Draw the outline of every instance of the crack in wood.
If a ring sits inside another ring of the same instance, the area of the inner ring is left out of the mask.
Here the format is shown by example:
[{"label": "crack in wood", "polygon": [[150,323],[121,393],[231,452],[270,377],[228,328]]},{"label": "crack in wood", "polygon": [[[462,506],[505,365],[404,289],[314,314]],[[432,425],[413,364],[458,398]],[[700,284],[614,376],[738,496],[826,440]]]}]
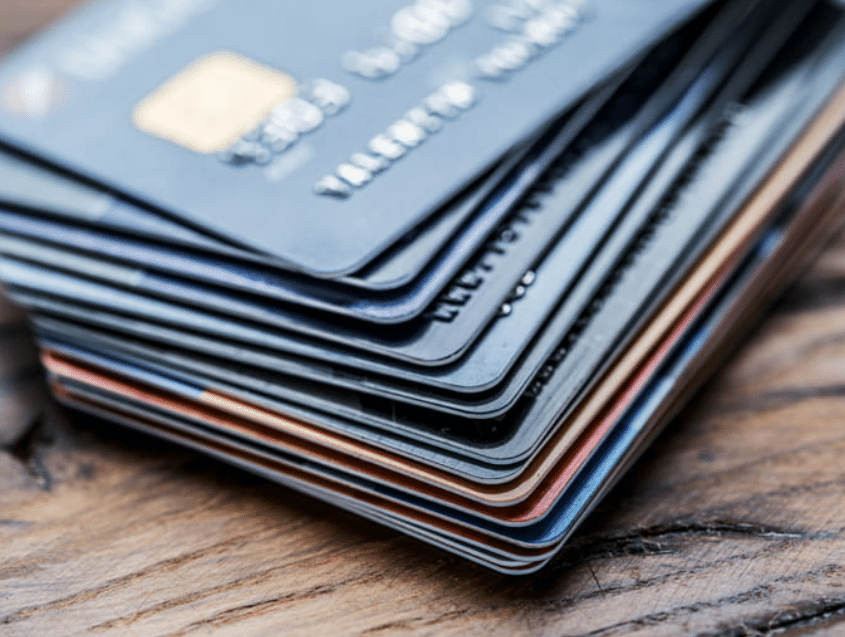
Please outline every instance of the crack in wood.
[{"label": "crack in wood", "polygon": [[703,571],[720,571],[734,564],[751,562],[764,556],[769,545],[765,547],[749,552],[734,553],[719,559],[706,561],[706,564],[699,562],[687,568],[675,568],[655,576],[645,578],[636,576],[628,582],[614,585],[606,585],[601,588],[565,598],[538,599],[537,595],[557,595],[561,575],[572,571],[579,564],[568,564],[554,572],[544,580],[534,579],[531,589],[534,597],[520,596],[516,589],[507,591],[509,602],[501,607],[525,608],[529,604],[534,610],[553,616],[566,609],[574,609],[589,600],[602,599],[625,599],[625,595],[635,591],[641,592],[646,589],[658,587],[667,583],[698,576]]},{"label": "crack in wood", "polygon": [[7,338],[31,337],[31,331],[28,324],[24,321],[16,321],[18,322],[9,323],[0,325],[0,339]]},{"label": "crack in wood", "polygon": [[321,584],[306,590],[289,593],[227,608],[207,618],[193,622],[179,630],[167,634],[162,637],[180,637],[198,630],[205,631],[236,623],[240,621],[270,612],[279,606],[297,602],[316,599],[335,592],[340,589],[347,586],[370,582],[378,578],[376,574],[355,577],[329,584]]},{"label": "crack in wood", "polygon": [[834,598],[830,599],[815,600],[797,604],[795,608],[785,611],[781,611],[758,618],[743,620],[741,624],[715,631],[701,633],[696,637],[764,637],[768,635],[788,635],[790,631],[845,621],[845,598]]},{"label": "crack in wood", "polygon": [[[845,440],[845,436],[840,435],[835,438],[822,440],[796,446],[791,448],[783,447],[773,453],[758,454],[750,461],[737,463],[718,470],[708,470],[703,474],[691,474],[662,488],[665,492],[678,493],[687,487],[696,489],[703,479],[711,483],[720,483],[731,479],[731,476],[741,475],[751,471],[757,471],[761,466],[784,462],[794,462],[796,457],[809,452],[815,452],[821,447],[828,449],[833,445],[841,446]],[[811,482],[791,482],[782,487],[756,491],[753,496],[732,500],[721,501],[717,506],[699,509],[697,516],[720,518],[720,511],[731,510],[738,502],[742,502],[747,510],[752,510],[755,505],[766,502],[774,498],[781,498],[828,488],[845,486],[845,476],[839,476],[829,480],[818,480]],[[813,539],[827,537],[823,534],[813,534],[806,537]]]},{"label": "crack in wood", "polygon": [[15,443],[4,448],[10,455],[22,464],[41,490],[50,492],[55,481],[44,460],[43,455],[45,450],[55,442],[55,434],[47,424],[48,419],[42,414],[37,417],[18,439]]},{"label": "crack in wood", "polygon": [[0,625],[7,625],[25,620],[40,613],[68,608],[76,604],[93,600],[105,594],[112,593],[118,588],[125,587],[143,578],[156,574],[172,572],[188,564],[213,557],[223,555],[230,551],[241,542],[248,542],[254,539],[253,534],[246,534],[215,543],[209,546],[154,563],[144,568],[107,581],[97,586],[73,593],[61,598],[37,605],[24,607],[13,613],[0,618]]},{"label": "crack in wood", "polygon": [[518,595],[518,587],[505,586],[502,590],[505,597],[516,594],[522,607],[527,604],[546,613],[554,613],[574,606],[588,599],[607,598],[658,585],[682,576],[692,576],[700,572],[701,564],[695,568],[674,570],[652,578],[638,578],[629,583],[618,585],[604,585],[592,591],[563,599],[544,600],[537,597],[558,589],[561,576],[581,567],[589,567],[592,560],[614,560],[636,557],[683,554],[688,546],[696,546],[699,541],[720,538],[734,538],[740,540],[765,540],[765,547],[749,552],[736,553],[707,564],[707,570],[720,568],[731,563],[756,560],[771,547],[781,543],[817,539],[819,535],[758,523],[726,520],[717,519],[656,525],[638,529],[627,534],[612,537],[594,538],[587,536],[575,539],[540,573],[533,576],[530,596]]},{"label": "crack in wood", "polygon": [[592,538],[588,536],[575,540],[558,555],[563,562],[575,555],[579,563],[590,559],[631,555],[654,554],[671,552],[660,541],[684,536],[703,537],[739,537],[785,539],[804,539],[811,536],[802,531],[749,522],[715,519],[685,522],[680,521],[636,529],[632,532],[617,536]]},{"label": "crack in wood", "polygon": [[[577,637],[603,637],[616,634],[629,634],[633,628],[664,625],[673,620],[686,618],[696,613],[730,605],[737,605],[770,597],[781,586],[788,583],[814,580],[821,576],[841,573],[842,569],[838,564],[829,564],[816,569],[773,579],[768,582],[728,596],[677,606],[666,610],[652,613],[607,626],[580,635]],[[751,632],[737,634],[725,631],[750,628],[755,619],[744,619],[733,626],[713,633],[699,633],[696,637],[740,637],[760,634]],[[816,608],[806,613],[808,620],[816,616],[820,617],[826,612],[822,609]],[[764,621],[774,621],[784,610],[767,616]],[[837,608],[840,603],[845,605],[845,598],[841,599],[837,598],[834,603]],[[764,620],[757,619],[762,627]],[[775,628],[770,628],[770,634]]]},{"label": "crack in wood", "polygon": [[841,307],[845,306],[845,275],[805,280],[794,287],[772,307],[772,311],[781,314],[793,314]]},{"label": "crack in wood", "polygon": [[775,411],[797,405],[803,402],[813,400],[834,399],[845,398],[845,384],[834,384],[832,385],[786,388],[759,394],[743,400],[727,404],[719,407],[718,412],[723,414],[728,413],[733,414],[746,412],[753,414]]},{"label": "crack in wood", "polygon": [[[169,610],[198,602],[213,596],[256,587],[269,582],[274,575],[288,570],[309,566],[298,561],[292,562],[288,561],[231,581],[223,584],[202,589],[176,597],[172,597],[166,601],[141,609],[130,615],[113,619],[90,627],[90,631],[101,631],[112,630],[125,627]],[[336,549],[336,545],[326,543],[317,547],[295,554],[296,557],[309,559],[316,553],[324,552],[329,547]]]},{"label": "crack in wood", "polygon": [[468,613],[464,608],[434,615],[420,616],[389,622],[370,628],[358,633],[359,637],[383,633],[391,634],[400,630],[415,630],[425,626],[432,626],[456,619],[460,618],[465,619]]}]

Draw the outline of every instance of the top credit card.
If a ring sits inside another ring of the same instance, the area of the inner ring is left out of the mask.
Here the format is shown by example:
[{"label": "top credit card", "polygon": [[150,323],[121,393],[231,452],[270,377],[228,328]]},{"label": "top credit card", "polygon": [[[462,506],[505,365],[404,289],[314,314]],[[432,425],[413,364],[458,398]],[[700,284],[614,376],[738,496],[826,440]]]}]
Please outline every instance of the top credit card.
[{"label": "top credit card", "polygon": [[322,277],[337,277],[360,268],[439,208],[503,154],[705,4],[707,0],[384,0],[378,2],[242,0],[102,0],[92,3],[5,60],[0,72],[0,137],[9,144],[38,155],[294,268]]}]

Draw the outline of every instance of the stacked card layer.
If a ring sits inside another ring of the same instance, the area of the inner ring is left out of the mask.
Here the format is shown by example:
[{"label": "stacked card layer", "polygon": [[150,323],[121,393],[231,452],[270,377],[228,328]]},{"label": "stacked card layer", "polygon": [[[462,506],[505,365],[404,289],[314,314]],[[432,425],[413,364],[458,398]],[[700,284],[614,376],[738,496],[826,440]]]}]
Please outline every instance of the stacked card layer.
[{"label": "stacked card layer", "polygon": [[[247,10],[232,1],[151,3],[110,0],[93,4],[11,58],[0,71],[6,94],[0,134],[9,146],[0,159],[0,273],[10,295],[30,309],[55,394],[65,404],[198,449],[502,571],[526,573],[542,566],[695,387],[750,317],[787,281],[835,226],[843,184],[845,10],[834,1],[501,1],[421,0],[362,15],[354,2],[295,8],[257,0]],[[144,39],[125,25],[129,10],[148,20]]]}]

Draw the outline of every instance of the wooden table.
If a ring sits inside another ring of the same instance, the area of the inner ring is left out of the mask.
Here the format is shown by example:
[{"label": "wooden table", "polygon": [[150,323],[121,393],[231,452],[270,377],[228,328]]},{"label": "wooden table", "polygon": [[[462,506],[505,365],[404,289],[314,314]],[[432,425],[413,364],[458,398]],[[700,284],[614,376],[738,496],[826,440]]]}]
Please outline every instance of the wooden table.
[{"label": "wooden table", "polygon": [[[113,426],[63,414],[44,398],[20,316],[8,307],[0,310],[0,396],[2,400],[0,484],[0,635],[370,635],[788,635],[845,635],[845,241],[839,240],[772,312],[750,340],[665,433],[549,567],[533,577],[502,577],[368,522],[200,456]],[[0,8],[0,46],[6,49],[76,2],[72,0],[4,0]]]}]

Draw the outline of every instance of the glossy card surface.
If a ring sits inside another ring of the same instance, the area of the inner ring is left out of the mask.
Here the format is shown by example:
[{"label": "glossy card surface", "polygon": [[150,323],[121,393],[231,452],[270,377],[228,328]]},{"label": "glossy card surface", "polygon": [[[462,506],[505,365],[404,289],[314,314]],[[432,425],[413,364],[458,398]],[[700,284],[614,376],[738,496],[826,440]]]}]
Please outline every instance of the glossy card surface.
[{"label": "glossy card surface", "polygon": [[[647,46],[706,3],[702,0],[581,2],[570,0],[554,3],[555,10],[500,29],[490,24],[492,3],[453,0],[424,6],[393,1],[372,10],[348,1],[296,4],[259,0],[186,0],[158,3],[125,0],[96,2],[6,60],[0,73],[5,108],[0,109],[0,133],[8,142],[39,154],[299,268],[332,277],[353,271],[415,226],[518,143]],[[517,33],[522,35],[524,64],[500,75],[490,68]],[[361,77],[374,48],[396,63],[377,78]],[[32,82],[48,83],[60,97],[45,104],[31,104]],[[148,27],[142,36],[127,25],[127,15],[141,15]],[[564,81],[549,81],[565,68]],[[338,190],[349,191],[346,197],[326,195]]]}]

